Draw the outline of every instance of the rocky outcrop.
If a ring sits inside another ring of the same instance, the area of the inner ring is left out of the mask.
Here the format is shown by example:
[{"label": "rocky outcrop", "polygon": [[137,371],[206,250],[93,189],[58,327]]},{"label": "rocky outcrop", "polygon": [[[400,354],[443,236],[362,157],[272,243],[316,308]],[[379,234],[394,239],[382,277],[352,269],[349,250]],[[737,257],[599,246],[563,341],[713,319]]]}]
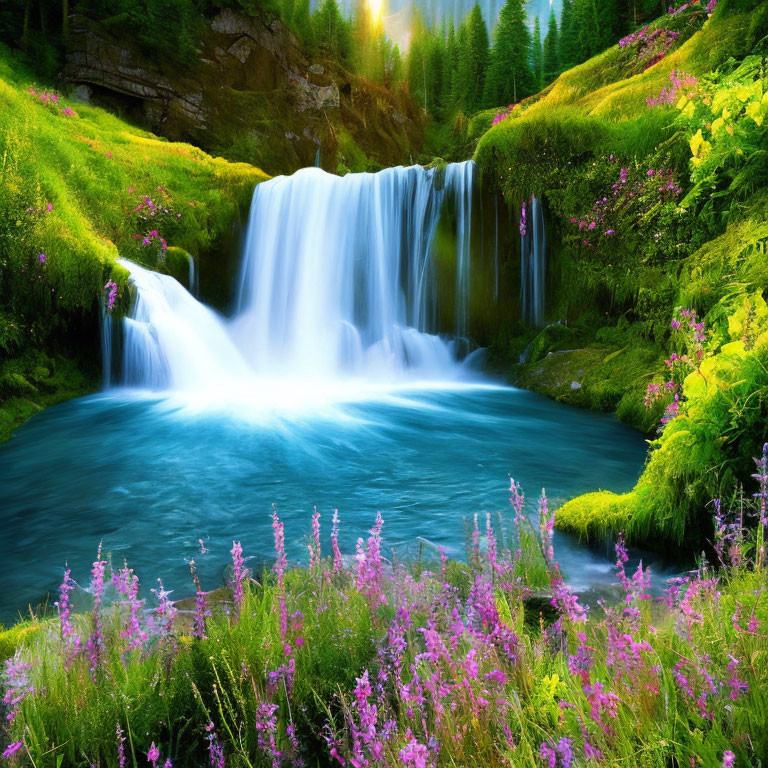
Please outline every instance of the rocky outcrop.
[{"label": "rocky outcrop", "polygon": [[272,173],[284,173],[314,163],[319,147],[323,166],[334,171],[339,162],[346,162],[349,140],[371,160],[384,165],[407,162],[413,148],[419,149],[423,139],[422,114],[405,93],[397,94],[349,74],[333,62],[310,62],[301,50],[295,38],[277,18],[247,15],[225,8],[209,21],[200,36],[198,58],[192,70],[181,71],[178,62],[147,54],[119,31],[77,15],[71,20],[69,49],[61,78],[78,89],[80,96],[120,110],[131,119],[172,140],[189,141],[230,159],[250,162]]}]

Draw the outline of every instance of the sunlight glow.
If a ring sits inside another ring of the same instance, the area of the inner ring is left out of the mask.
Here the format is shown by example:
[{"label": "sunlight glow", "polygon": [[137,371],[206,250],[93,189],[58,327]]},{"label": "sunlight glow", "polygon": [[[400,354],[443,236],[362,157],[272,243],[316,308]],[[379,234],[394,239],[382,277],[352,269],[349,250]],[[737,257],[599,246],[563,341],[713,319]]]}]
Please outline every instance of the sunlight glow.
[{"label": "sunlight glow", "polygon": [[372,20],[376,22],[380,20],[383,14],[383,10],[384,0],[367,0],[367,4]]}]

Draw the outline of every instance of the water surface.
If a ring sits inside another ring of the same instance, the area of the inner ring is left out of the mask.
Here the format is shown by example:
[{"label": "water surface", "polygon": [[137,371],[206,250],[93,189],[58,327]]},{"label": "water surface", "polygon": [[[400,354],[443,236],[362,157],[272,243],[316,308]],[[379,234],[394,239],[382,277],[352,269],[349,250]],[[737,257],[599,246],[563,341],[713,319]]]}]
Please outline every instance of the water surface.
[{"label": "water surface", "polygon": [[[76,580],[85,585],[100,540],[116,565],[126,559],[148,588],[159,575],[179,598],[191,592],[187,560],[196,557],[204,589],[221,585],[233,539],[241,540],[246,553],[260,563],[272,557],[271,509],[274,503],[285,523],[289,557],[303,559],[314,505],[322,513],[324,544],[327,548],[332,510],[340,509],[342,550],[353,553],[355,540],[371,527],[377,510],[383,513],[385,548],[413,554],[419,536],[458,557],[464,554],[466,517],[501,510],[511,521],[508,498],[509,474],[522,483],[533,509],[542,486],[554,502],[598,487],[621,492],[632,487],[642,467],[646,444],[641,436],[610,417],[565,407],[523,390],[482,385],[413,385],[396,388],[351,383],[345,391],[324,392],[296,382],[278,382],[224,408],[178,396],[162,398],[123,390],[71,401],[37,415],[0,449],[0,577],[5,587],[0,594],[0,618],[6,619],[55,590],[67,562]],[[558,534],[555,551],[568,577],[578,588],[611,581],[609,558]],[[201,556],[197,539],[203,539],[208,552]]]}]

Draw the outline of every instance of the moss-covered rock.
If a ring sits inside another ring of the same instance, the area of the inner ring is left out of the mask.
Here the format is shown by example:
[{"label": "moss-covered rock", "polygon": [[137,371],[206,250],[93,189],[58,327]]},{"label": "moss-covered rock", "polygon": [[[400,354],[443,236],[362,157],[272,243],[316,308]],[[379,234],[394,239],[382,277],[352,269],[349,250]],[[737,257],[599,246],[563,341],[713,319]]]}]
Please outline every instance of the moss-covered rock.
[{"label": "moss-covered rock", "polygon": [[628,530],[632,497],[628,494],[619,495],[606,491],[599,491],[585,494],[565,503],[557,512],[557,529],[573,534],[583,541],[593,541],[610,540],[619,532]]}]

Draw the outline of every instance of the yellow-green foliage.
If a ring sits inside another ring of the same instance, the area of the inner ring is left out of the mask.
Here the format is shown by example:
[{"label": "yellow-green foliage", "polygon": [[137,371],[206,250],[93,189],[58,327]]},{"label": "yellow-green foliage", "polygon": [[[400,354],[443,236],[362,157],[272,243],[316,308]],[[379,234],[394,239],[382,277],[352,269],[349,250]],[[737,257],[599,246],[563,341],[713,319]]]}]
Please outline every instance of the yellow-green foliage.
[{"label": "yellow-green foliage", "polygon": [[597,540],[610,538],[618,532],[626,530],[629,517],[630,494],[619,495],[606,491],[599,491],[585,494],[565,503],[556,513],[556,524],[559,529],[584,539]]},{"label": "yellow-green foliage", "polygon": [[761,292],[724,297],[707,316],[711,329],[711,353],[704,357],[699,368],[688,375],[683,384],[681,413],[665,427],[660,437],[654,441],[647,465],[635,488],[623,496],[605,493],[577,497],[557,511],[557,526],[591,539],[624,530],[630,540],[672,547],[688,542],[694,544],[709,536],[711,513],[707,506],[714,497],[728,500],[743,486],[751,494],[752,458],[760,455],[763,443],[768,439],[768,309]]},{"label": "yellow-green foliage", "polygon": [[502,140],[502,136],[518,129],[521,123],[547,115],[551,117],[579,114],[624,123],[639,117],[644,120],[649,114],[645,98],[657,96],[661,89],[668,84],[670,72],[685,71],[697,75],[709,72],[729,57],[737,55],[744,47],[752,19],[751,13],[744,11],[730,14],[725,19],[715,16],[679,48],[648,69],[631,77],[626,77],[626,69],[621,65],[625,58],[623,51],[617,46],[563,73],[539,100],[522,110],[513,111],[512,116],[491,129],[483,138],[478,146],[477,155],[481,161],[488,147]]},{"label": "yellow-green foliage", "polygon": [[9,629],[4,630],[0,630],[0,664],[6,659],[14,655],[17,649],[31,646],[36,640],[40,639],[44,631],[45,626],[44,622],[32,619],[19,622]]},{"label": "yellow-green foliage", "polygon": [[[7,231],[12,268],[42,252],[48,256],[43,271],[45,282],[55,288],[57,310],[89,306],[98,296],[106,276],[113,272],[113,262],[122,243],[128,245],[135,232],[129,214],[138,194],[154,195],[160,185],[172,194],[174,209],[182,214],[173,243],[196,254],[209,247],[226,228],[240,205],[249,197],[254,185],[266,177],[257,168],[213,158],[190,145],[168,142],[133,127],[105,111],[60,96],[58,104],[44,103],[28,89],[41,93],[45,88],[32,83],[30,75],[15,65],[8,50],[0,49],[0,158],[1,164],[0,208],[11,231]],[[65,105],[73,109],[73,116],[63,114]]]}]

